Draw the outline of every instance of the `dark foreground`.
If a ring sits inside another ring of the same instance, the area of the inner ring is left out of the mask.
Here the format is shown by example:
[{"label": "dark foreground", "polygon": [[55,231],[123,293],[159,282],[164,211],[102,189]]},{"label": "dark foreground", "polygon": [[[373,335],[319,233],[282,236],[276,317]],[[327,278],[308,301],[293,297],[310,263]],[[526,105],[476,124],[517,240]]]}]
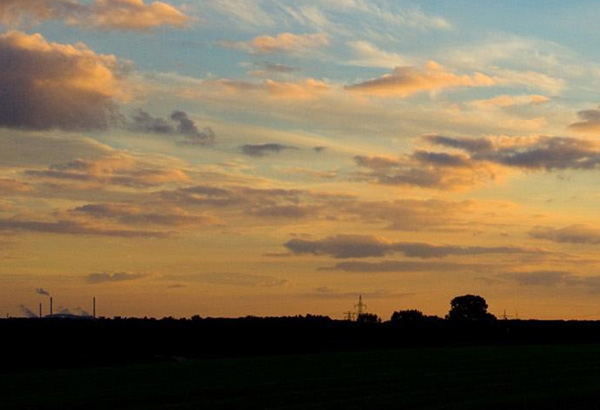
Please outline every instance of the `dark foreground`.
[{"label": "dark foreground", "polygon": [[600,344],[581,345],[541,345],[410,348],[355,352],[331,352],[246,358],[218,358],[136,364],[123,364],[107,367],[20,371],[0,374],[0,400],[2,409],[116,409],[392,409],[600,409]]}]

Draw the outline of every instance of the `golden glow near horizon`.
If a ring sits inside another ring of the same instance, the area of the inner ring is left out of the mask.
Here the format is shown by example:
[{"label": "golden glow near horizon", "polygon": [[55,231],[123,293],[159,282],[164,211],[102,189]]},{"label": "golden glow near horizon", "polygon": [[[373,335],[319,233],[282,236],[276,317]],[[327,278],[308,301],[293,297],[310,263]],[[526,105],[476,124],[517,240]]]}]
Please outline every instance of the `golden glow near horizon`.
[{"label": "golden glow near horizon", "polygon": [[44,289],[55,297],[55,312],[90,312],[92,296],[98,299],[98,313],[107,316],[224,316],[321,314],[340,319],[361,293],[370,310],[387,320],[394,310],[415,308],[429,314],[445,315],[452,297],[470,292],[486,297],[492,313],[531,318],[599,318],[600,180],[600,112],[597,92],[600,76],[595,23],[600,12],[591,1],[579,5],[484,1],[476,11],[464,3],[340,0],[306,2],[263,0],[182,1],[120,0],[14,0],[0,3],[0,313],[16,316],[37,313],[38,303],[48,304]]}]

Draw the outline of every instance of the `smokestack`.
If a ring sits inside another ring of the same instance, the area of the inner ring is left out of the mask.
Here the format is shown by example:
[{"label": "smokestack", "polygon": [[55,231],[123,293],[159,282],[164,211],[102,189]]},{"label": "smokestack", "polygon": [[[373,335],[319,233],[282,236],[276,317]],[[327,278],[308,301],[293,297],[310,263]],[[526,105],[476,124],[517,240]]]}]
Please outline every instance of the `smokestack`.
[{"label": "smokestack", "polygon": [[97,298],[93,297],[93,316],[95,319],[96,315],[96,299]]},{"label": "smokestack", "polygon": [[42,318],[42,303],[39,303],[39,317]]},{"label": "smokestack", "polygon": [[53,312],[53,299],[54,298],[50,297],[50,316],[52,316]]}]

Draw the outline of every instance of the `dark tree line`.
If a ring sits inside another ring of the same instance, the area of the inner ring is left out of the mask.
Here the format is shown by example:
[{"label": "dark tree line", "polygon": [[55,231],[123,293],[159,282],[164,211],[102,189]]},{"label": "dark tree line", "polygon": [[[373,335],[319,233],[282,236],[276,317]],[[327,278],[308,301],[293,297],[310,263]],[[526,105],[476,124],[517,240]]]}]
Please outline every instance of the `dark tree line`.
[{"label": "dark tree line", "polygon": [[[469,295],[458,296],[452,299],[450,303],[451,308],[445,319],[453,323],[466,324],[478,324],[489,323],[495,321],[496,317],[487,311],[488,307],[487,303],[483,297],[475,295]],[[391,323],[413,326],[422,323],[434,321],[443,319],[436,316],[426,316],[420,310],[411,309],[409,310],[403,310],[394,312],[391,318]]]}]

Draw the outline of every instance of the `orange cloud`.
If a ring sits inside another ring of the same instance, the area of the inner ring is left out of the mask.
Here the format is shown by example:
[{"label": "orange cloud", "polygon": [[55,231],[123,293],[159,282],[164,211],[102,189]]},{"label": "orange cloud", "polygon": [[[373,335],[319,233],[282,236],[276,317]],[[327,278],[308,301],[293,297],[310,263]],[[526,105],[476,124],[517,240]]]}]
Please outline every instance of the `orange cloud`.
[{"label": "orange cloud", "polygon": [[12,193],[19,192],[17,193],[27,192],[31,190],[31,186],[23,182],[16,180],[12,179],[0,178],[0,193]]},{"label": "orange cloud", "polygon": [[491,86],[497,84],[498,80],[481,73],[476,73],[472,75],[457,75],[447,70],[434,61],[429,61],[423,69],[419,69],[414,67],[397,67],[391,74],[387,74],[381,77],[363,82],[358,84],[347,86],[346,89],[353,92],[383,97],[407,97],[416,93],[426,91],[433,91],[447,88]]},{"label": "orange cloud", "polygon": [[[217,92],[221,93],[224,91],[232,93],[258,94],[262,94],[268,97],[286,99],[308,99],[315,98],[322,94],[331,90],[331,86],[324,82],[311,78],[300,81],[279,81],[268,79],[261,82],[253,82],[238,80],[223,79],[205,83],[206,86],[212,86]],[[186,91],[186,96],[191,96],[190,92]]]},{"label": "orange cloud", "polygon": [[476,100],[471,103],[474,105],[480,107],[506,107],[522,105],[538,105],[546,103],[550,101],[549,98],[542,95],[520,95],[516,96],[510,95],[501,95],[496,97],[488,99],[480,100]]},{"label": "orange cloud", "polygon": [[0,61],[4,62],[0,67],[0,126],[35,129],[46,129],[59,128],[69,130],[103,129],[107,127],[116,113],[113,98],[125,98],[119,77],[123,67],[113,55],[99,55],[87,48],[84,44],[70,45],[47,42],[40,34],[30,35],[14,31],[0,35]]},{"label": "orange cloud", "polygon": [[249,41],[241,42],[226,42],[222,44],[229,48],[233,48],[253,54],[274,54],[281,53],[302,54],[310,51],[316,48],[328,46],[330,42],[328,35],[323,33],[307,34],[302,34],[282,33],[274,37],[272,36],[258,36]]},{"label": "orange cloud", "polygon": [[95,0],[93,4],[82,3],[78,0],[4,0],[0,5],[0,21],[6,25],[17,26],[25,22],[32,24],[47,20],[63,20],[69,25],[106,30],[114,30],[147,32],[161,26],[167,25],[182,28],[189,22],[190,18],[174,7],[166,3],[158,1],[147,4],[142,0]]},{"label": "orange cloud", "polygon": [[[91,20],[96,27],[102,29],[115,29],[125,31],[131,30],[140,31],[149,31],[157,27],[167,25],[182,28],[191,20],[179,10],[170,5],[163,2],[155,2],[146,5],[143,0],[97,0],[92,8],[93,11]],[[81,22],[75,21],[76,26]]]},{"label": "orange cloud", "polygon": [[367,171],[362,171],[358,174],[360,178],[386,185],[398,185],[448,190],[461,190],[494,178],[498,170],[492,165],[474,161],[466,155],[434,152],[419,150],[410,155],[406,155],[397,159],[380,156],[358,156],[354,158],[357,165]]},{"label": "orange cloud", "polygon": [[577,113],[582,121],[570,124],[568,128],[576,132],[584,134],[596,134],[600,132],[600,108],[596,109],[592,109],[580,111]]},{"label": "orange cloud", "polygon": [[135,158],[126,154],[121,154],[94,159],[80,159],[67,163],[54,165],[44,170],[30,170],[26,172],[28,176],[55,182],[59,181],[84,184],[92,188],[104,185],[115,185],[141,188],[188,181],[188,175],[181,169],[161,167]]}]

